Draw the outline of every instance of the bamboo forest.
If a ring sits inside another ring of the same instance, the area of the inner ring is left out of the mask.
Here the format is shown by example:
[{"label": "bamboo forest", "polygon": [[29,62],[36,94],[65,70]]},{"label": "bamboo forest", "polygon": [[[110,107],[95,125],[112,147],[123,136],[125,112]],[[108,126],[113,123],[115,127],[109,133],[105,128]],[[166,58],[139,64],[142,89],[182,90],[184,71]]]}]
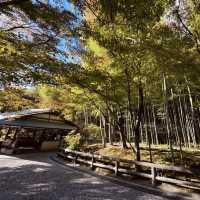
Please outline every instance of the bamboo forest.
[{"label": "bamboo forest", "polygon": [[[111,170],[117,175],[138,176],[139,181],[150,178],[154,187],[162,182],[178,185],[187,188],[200,190],[200,176],[198,172],[200,165],[200,0],[0,0],[0,144],[1,154],[29,155],[29,151],[38,153],[45,149],[58,152],[58,157],[66,162],[71,159],[73,163],[86,166],[96,172],[109,174]],[[108,199],[103,197],[95,198],[91,196],[82,199]],[[47,143],[54,142],[46,148]]]}]

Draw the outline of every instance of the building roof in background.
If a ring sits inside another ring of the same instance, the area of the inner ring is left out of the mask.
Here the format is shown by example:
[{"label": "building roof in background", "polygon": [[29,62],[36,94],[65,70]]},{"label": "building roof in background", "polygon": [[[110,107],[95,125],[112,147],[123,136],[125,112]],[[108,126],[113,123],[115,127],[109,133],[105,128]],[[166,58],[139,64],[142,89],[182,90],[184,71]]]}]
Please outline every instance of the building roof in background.
[{"label": "building roof in background", "polygon": [[39,114],[47,113],[51,113],[53,111],[50,109],[28,109],[26,110],[18,111],[14,112],[10,112],[0,113],[0,120],[14,119],[19,118],[26,116],[34,115]]},{"label": "building roof in background", "polygon": [[0,120],[0,126],[17,127],[32,128],[49,129],[57,129],[68,130],[72,130],[76,129],[76,127],[71,125],[67,123],[63,123],[63,124],[54,122],[56,123],[42,121],[30,120]]},{"label": "building roof in background", "polygon": [[70,130],[77,129],[76,125],[70,121],[68,121],[63,118],[54,112],[50,109],[30,109],[26,110],[14,112],[10,112],[2,113],[0,115],[0,126],[20,127],[31,128],[36,128],[51,129],[55,129]]}]

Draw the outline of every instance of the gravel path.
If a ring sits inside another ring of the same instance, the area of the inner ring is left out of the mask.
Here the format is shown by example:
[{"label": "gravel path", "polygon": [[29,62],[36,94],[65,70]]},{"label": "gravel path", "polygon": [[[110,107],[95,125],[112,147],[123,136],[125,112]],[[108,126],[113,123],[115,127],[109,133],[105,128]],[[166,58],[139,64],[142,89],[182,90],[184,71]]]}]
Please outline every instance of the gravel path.
[{"label": "gravel path", "polygon": [[166,200],[166,198],[142,192],[135,189],[119,185],[109,181],[100,178],[93,175],[77,171],[67,167],[64,167],[50,160],[48,154],[44,153],[38,153],[32,154],[21,155],[16,157],[12,156],[0,155],[0,200],[102,200],[100,199],[109,200]]}]

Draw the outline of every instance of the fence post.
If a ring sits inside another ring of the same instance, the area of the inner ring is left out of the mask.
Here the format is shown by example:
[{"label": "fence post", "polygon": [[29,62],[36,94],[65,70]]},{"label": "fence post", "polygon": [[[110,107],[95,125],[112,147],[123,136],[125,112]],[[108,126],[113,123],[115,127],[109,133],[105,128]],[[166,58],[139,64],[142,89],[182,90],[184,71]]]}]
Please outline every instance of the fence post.
[{"label": "fence post", "polygon": [[155,167],[151,167],[152,183],[152,185],[155,185],[156,183],[156,177],[157,173],[156,172],[156,168]]},{"label": "fence post", "polygon": [[68,149],[64,149],[64,157],[67,158],[69,158],[66,156],[70,154],[69,153]]},{"label": "fence post", "polygon": [[66,159],[67,157],[68,151],[65,150],[67,149],[63,149],[62,152],[64,158]]},{"label": "fence post", "polygon": [[76,165],[77,161],[78,155],[75,153],[73,161],[74,167]]},{"label": "fence post", "polygon": [[95,161],[94,154],[92,154],[91,167],[92,170],[94,170],[94,165],[93,165]]},{"label": "fence post", "polygon": [[119,161],[116,160],[115,162],[115,166],[114,171],[115,171],[115,175],[118,175],[119,162]]}]

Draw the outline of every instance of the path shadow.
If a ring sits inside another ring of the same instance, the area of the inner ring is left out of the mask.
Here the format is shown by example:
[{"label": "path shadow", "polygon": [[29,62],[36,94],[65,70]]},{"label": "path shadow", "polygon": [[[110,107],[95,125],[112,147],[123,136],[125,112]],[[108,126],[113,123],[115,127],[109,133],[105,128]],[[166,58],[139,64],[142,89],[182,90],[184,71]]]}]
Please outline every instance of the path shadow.
[{"label": "path shadow", "polygon": [[25,160],[24,154],[17,157],[7,156],[7,160],[5,159],[5,163],[0,166],[0,200],[102,200],[100,199],[109,200],[151,200],[149,199],[158,200],[164,200],[165,198],[146,193],[126,187],[115,184],[110,182],[85,173],[79,172],[75,170],[66,168],[52,163],[43,157],[33,156],[32,160]]}]

